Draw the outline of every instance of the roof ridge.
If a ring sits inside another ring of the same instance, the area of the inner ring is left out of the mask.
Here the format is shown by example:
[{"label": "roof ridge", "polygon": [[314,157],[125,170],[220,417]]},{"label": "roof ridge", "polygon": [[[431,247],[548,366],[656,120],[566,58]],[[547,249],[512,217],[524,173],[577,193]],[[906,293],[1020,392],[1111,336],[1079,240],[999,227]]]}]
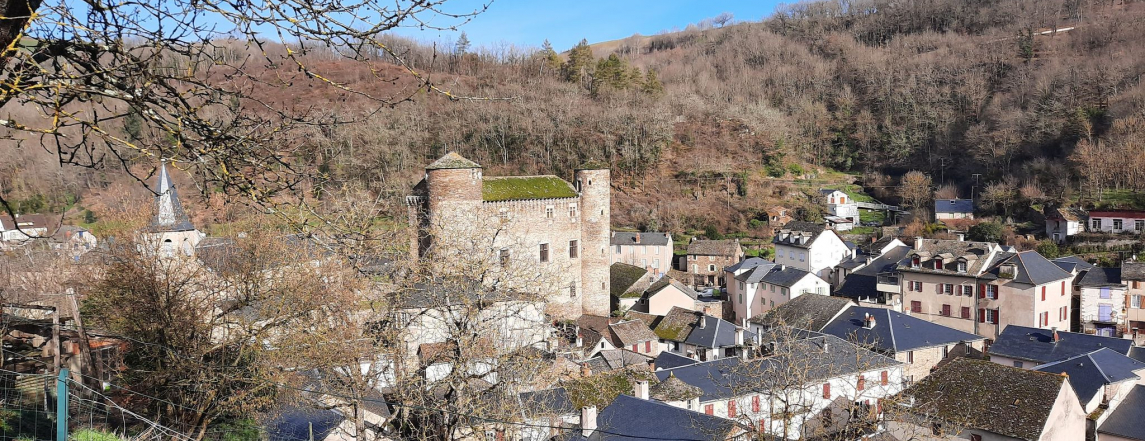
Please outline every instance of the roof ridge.
[{"label": "roof ridge", "polygon": [[897,353],[897,344],[896,342],[894,328],[892,324],[892,315],[890,310],[887,310],[887,321],[888,331],[890,335],[891,341],[891,347],[895,349]]},{"label": "roof ridge", "polygon": [[1105,373],[1101,367],[1091,355],[1096,352],[1106,348],[1102,348],[1085,354],[1083,355],[1089,359],[1091,363],[1098,371],[1107,382],[1112,383],[1112,377]]}]

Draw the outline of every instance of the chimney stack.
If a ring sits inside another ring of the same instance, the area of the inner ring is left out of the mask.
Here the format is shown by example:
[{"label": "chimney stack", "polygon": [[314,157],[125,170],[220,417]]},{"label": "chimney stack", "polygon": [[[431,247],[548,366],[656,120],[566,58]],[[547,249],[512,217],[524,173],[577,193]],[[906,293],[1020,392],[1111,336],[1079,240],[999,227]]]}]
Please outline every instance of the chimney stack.
[{"label": "chimney stack", "polygon": [[873,329],[876,325],[876,321],[875,317],[868,314],[865,321],[865,328],[868,329]]},{"label": "chimney stack", "polygon": [[634,393],[635,397],[644,400],[649,400],[649,385],[648,381],[644,380],[637,380],[634,385]]},{"label": "chimney stack", "polygon": [[594,433],[597,428],[597,408],[594,406],[589,406],[582,408],[581,417],[582,436],[586,438],[590,437]]},{"label": "chimney stack", "polygon": [[592,371],[590,367],[586,364],[582,364],[581,366],[581,370],[580,372],[582,377],[587,377],[592,375]]},{"label": "chimney stack", "polygon": [[958,241],[961,242],[965,240],[965,233],[963,232],[957,232],[956,235]]},{"label": "chimney stack", "polygon": [[636,244],[640,244],[641,242],[641,233],[637,232],[635,235],[635,242]]},{"label": "chimney stack", "polygon": [[923,238],[918,236],[916,236],[914,242],[914,249],[917,250],[921,250],[923,242]]},{"label": "chimney stack", "polygon": [[1052,340],[1055,344],[1056,343],[1061,340],[1058,333],[1058,329],[1055,325],[1054,327],[1051,327],[1052,336]]},{"label": "chimney stack", "polygon": [[735,346],[743,347],[745,342],[744,335],[744,327],[737,327],[734,334],[735,342]]},{"label": "chimney stack", "polygon": [[699,329],[705,329],[706,327],[706,316],[703,314],[700,315],[699,324]]}]

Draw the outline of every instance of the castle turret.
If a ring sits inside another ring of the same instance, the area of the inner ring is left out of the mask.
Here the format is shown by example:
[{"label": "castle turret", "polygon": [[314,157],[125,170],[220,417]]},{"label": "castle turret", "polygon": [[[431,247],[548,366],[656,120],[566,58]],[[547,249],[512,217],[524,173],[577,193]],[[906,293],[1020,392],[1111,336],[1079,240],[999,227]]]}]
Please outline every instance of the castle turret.
[{"label": "castle turret", "polygon": [[579,192],[582,217],[581,228],[581,236],[583,255],[581,266],[581,279],[584,292],[582,303],[583,314],[606,316],[610,315],[610,287],[609,270],[610,258],[608,251],[610,240],[610,172],[608,164],[590,162],[577,169],[575,173],[576,186]]},{"label": "castle turret", "polygon": [[471,223],[476,219],[472,217],[480,212],[482,200],[482,166],[461,156],[455,152],[451,152],[426,167],[426,213],[428,233],[432,237],[437,237],[443,228],[457,228],[456,223],[468,219]]}]

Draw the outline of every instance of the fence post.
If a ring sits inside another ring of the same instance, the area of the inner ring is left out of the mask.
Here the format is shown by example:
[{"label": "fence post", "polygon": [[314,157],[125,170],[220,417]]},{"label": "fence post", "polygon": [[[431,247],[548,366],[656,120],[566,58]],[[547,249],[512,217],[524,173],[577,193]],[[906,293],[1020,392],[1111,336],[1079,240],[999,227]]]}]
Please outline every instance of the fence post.
[{"label": "fence post", "polygon": [[68,437],[68,389],[67,384],[69,372],[67,368],[61,368],[57,380],[56,418],[57,420],[56,441],[67,441]]}]

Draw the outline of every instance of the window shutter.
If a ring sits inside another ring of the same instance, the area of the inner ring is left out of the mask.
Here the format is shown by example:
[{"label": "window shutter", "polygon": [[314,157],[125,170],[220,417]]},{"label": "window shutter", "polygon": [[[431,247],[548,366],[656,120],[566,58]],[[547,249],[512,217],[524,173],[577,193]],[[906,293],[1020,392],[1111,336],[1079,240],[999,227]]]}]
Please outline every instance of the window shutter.
[{"label": "window shutter", "polygon": [[709,404],[705,406],[705,414],[710,415],[714,415],[714,405],[710,404]]},{"label": "window shutter", "polygon": [[980,284],[979,287],[979,293],[978,298],[983,299],[986,297],[986,285],[984,284]]},{"label": "window shutter", "polygon": [[863,376],[859,376],[857,382],[857,390],[862,391],[865,389],[865,377]]},{"label": "window shutter", "polygon": [[823,386],[823,398],[827,399],[831,399],[830,383],[825,383]]},{"label": "window shutter", "polygon": [[997,309],[995,309],[994,312],[992,320],[992,324],[998,324],[999,322],[999,314]]},{"label": "window shutter", "polygon": [[733,400],[729,400],[728,403],[728,417],[731,418],[735,418],[736,416],[736,402]]},{"label": "window shutter", "polygon": [[1066,285],[1065,281],[1062,281],[1061,284],[1061,295],[1064,296],[1066,292]]},{"label": "window shutter", "polygon": [[961,296],[963,292],[963,287],[962,285],[958,285],[956,289],[956,291],[957,295]]},{"label": "window shutter", "polygon": [[1000,289],[999,291],[998,286],[995,285],[993,288],[994,288],[993,295],[994,293],[994,299],[1000,299]]},{"label": "window shutter", "polygon": [[881,375],[881,385],[885,386],[888,385],[889,381],[889,376],[887,371],[882,371],[880,375]]},{"label": "window shutter", "polygon": [[638,344],[633,344],[632,349],[633,352],[638,352]]},{"label": "window shutter", "polygon": [[985,323],[985,309],[983,308],[979,308],[978,311],[978,318],[980,323]]},{"label": "window shutter", "polygon": [[752,404],[752,411],[757,413],[760,412],[760,398],[758,395],[753,397]]},{"label": "window shutter", "polygon": [[645,352],[647,353],[651,353],[652,351],[651,346],[651,342],[650,340],[645,342]]},{"label": "window shutter", "polygon": [[941,294],[943,293],[943,284],[939,283],[937,283],[935,284],[936,288],[936,293]]}]

